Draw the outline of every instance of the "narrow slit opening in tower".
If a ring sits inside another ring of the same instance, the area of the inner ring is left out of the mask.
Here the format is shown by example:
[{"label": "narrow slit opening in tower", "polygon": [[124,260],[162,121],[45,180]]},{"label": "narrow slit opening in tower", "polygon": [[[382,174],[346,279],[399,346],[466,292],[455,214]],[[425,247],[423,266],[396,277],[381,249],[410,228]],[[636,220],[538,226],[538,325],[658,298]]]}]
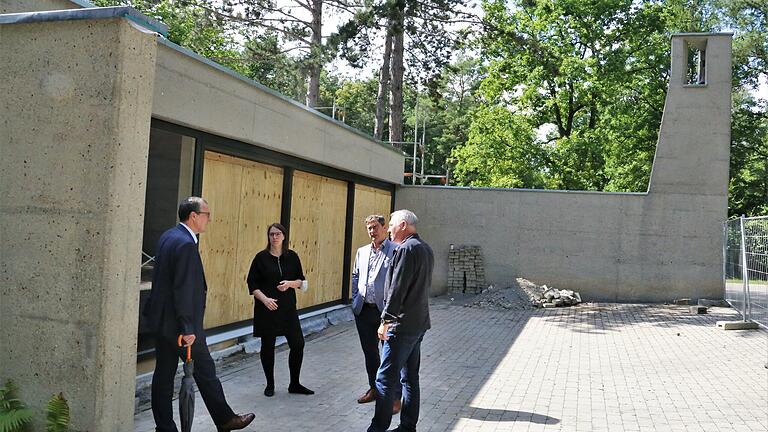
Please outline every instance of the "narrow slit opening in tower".
[{"label": "narrow slit opening in tower", "polygon": [[687,41],[686,45],[687,49],[687,58],[685,80],[685,85],[701,86],[706,85],[706,40],[699,41]]}]

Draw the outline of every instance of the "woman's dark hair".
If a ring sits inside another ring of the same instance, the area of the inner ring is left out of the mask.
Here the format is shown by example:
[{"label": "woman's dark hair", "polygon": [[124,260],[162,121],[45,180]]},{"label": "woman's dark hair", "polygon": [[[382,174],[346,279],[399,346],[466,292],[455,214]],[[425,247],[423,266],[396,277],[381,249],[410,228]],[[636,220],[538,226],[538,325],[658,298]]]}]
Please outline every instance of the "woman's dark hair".
[{"label": "woman's dark hair", "polygon": [[265,250],[269,252],[270,250],[270,242],[269,233],[272,228],[275,228],[282,232],[283,236],[282,249],[281,254],[284,254],[289,250],[288,235],[286,228],[282,224],[278,223],[272,223],[267,229],[267,242]]}]

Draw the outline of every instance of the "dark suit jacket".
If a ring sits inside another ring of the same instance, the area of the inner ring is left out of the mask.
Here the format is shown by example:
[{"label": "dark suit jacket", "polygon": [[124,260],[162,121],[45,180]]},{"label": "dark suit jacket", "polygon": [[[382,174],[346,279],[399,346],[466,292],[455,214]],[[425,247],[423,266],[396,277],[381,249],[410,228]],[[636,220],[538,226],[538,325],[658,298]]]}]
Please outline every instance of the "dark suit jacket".
[{"label": "dark suit jacket", "polygon": [[160,238],[156,249],[155,266],[150,296],[144,311],[148,329],[157,335],[174,340],[181,334],[194,334],[198,337],[203,336],[203,321],[207,289],[203,267],[197,245],[190,232],[180,224],[165,232]]},{"label": "dark suit jacket", "polygon": [[422,241],[417,234],[413,234],[404,240],[395,251],[387,275],[385,286],[385,307],[382,315],[382,319],[394,321],[391,327],[394,332],[422,332],[428,330],[431,326],[429,314],[428,301],[434,263],[434,257],[433,252],[429,245]]}]

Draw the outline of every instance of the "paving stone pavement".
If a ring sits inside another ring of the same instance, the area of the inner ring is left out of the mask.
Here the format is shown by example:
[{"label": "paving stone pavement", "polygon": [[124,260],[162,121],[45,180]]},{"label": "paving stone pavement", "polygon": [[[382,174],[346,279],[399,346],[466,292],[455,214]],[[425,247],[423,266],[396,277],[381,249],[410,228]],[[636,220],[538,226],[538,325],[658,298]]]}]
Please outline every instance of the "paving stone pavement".
[{"label": "paving stone pavement", "polygon": [[[507,431],[768,431],[768,330],[726,331],[716,328],[716,320],[738,320],[736,312],[728,308],[711,308],[707,315],[691,315],[686,307],[630,304],[586,304],[578,307],[525,311],[498,311],[464,307],[444,297],[431,301],[432,327],[422,345],[420,432],[465,431],[478,432]],[[349,322],[333,326],[307,339],[302,377],[303,383],[318,393],[310,397],[287,394],[287,351],[285,347],[276,354],[276,396],[268,399],[262,393],[265,382],[257,355],[238,355],[219,370],[228,400],[236,412],[255,411],[256,419],[247,431],[365,431],[373,413],[373,404],[358,405],[355,399],[367,389],[363,360],[354,324]],[[216,431],[198,394],[193,432]],[[150,410],[135,414],[135,432],[154,431]],[[395,415],[392,427],[399,421]]]}]

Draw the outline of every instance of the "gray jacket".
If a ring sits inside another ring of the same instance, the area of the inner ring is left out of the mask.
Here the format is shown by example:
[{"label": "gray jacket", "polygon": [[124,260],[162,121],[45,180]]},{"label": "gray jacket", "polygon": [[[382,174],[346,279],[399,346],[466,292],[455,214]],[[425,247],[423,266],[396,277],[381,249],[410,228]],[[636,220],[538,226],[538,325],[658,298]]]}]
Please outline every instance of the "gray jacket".
[{"label": "gray jacket", "polygon": [[434,264],[434,256],[431,247],[419,238],[418,234],[413,234],[404,240],[395,251],[387,275],[385,286],[385,306],[382,315],[382,319],[393,322],[391,329],[395,332],[422,332],[427,330],[431,327],[428,302]]},{"label": "gray jacket", "polygon": [[[357,251],[354,266],[352,270],[352,310],[355,315],[359,315],[364,303],[366,292],[366,282],[368,278],[368,264],[371,251],[371,245],[369,244],[359,248]],[[384,286],[388,270],[392,256],[397,245],[386,238],[382,245],[382,251],[385,255],[372,270],[373,286],[375,300],[380,313],[383,310],[385,297],[384,292]]]}]

